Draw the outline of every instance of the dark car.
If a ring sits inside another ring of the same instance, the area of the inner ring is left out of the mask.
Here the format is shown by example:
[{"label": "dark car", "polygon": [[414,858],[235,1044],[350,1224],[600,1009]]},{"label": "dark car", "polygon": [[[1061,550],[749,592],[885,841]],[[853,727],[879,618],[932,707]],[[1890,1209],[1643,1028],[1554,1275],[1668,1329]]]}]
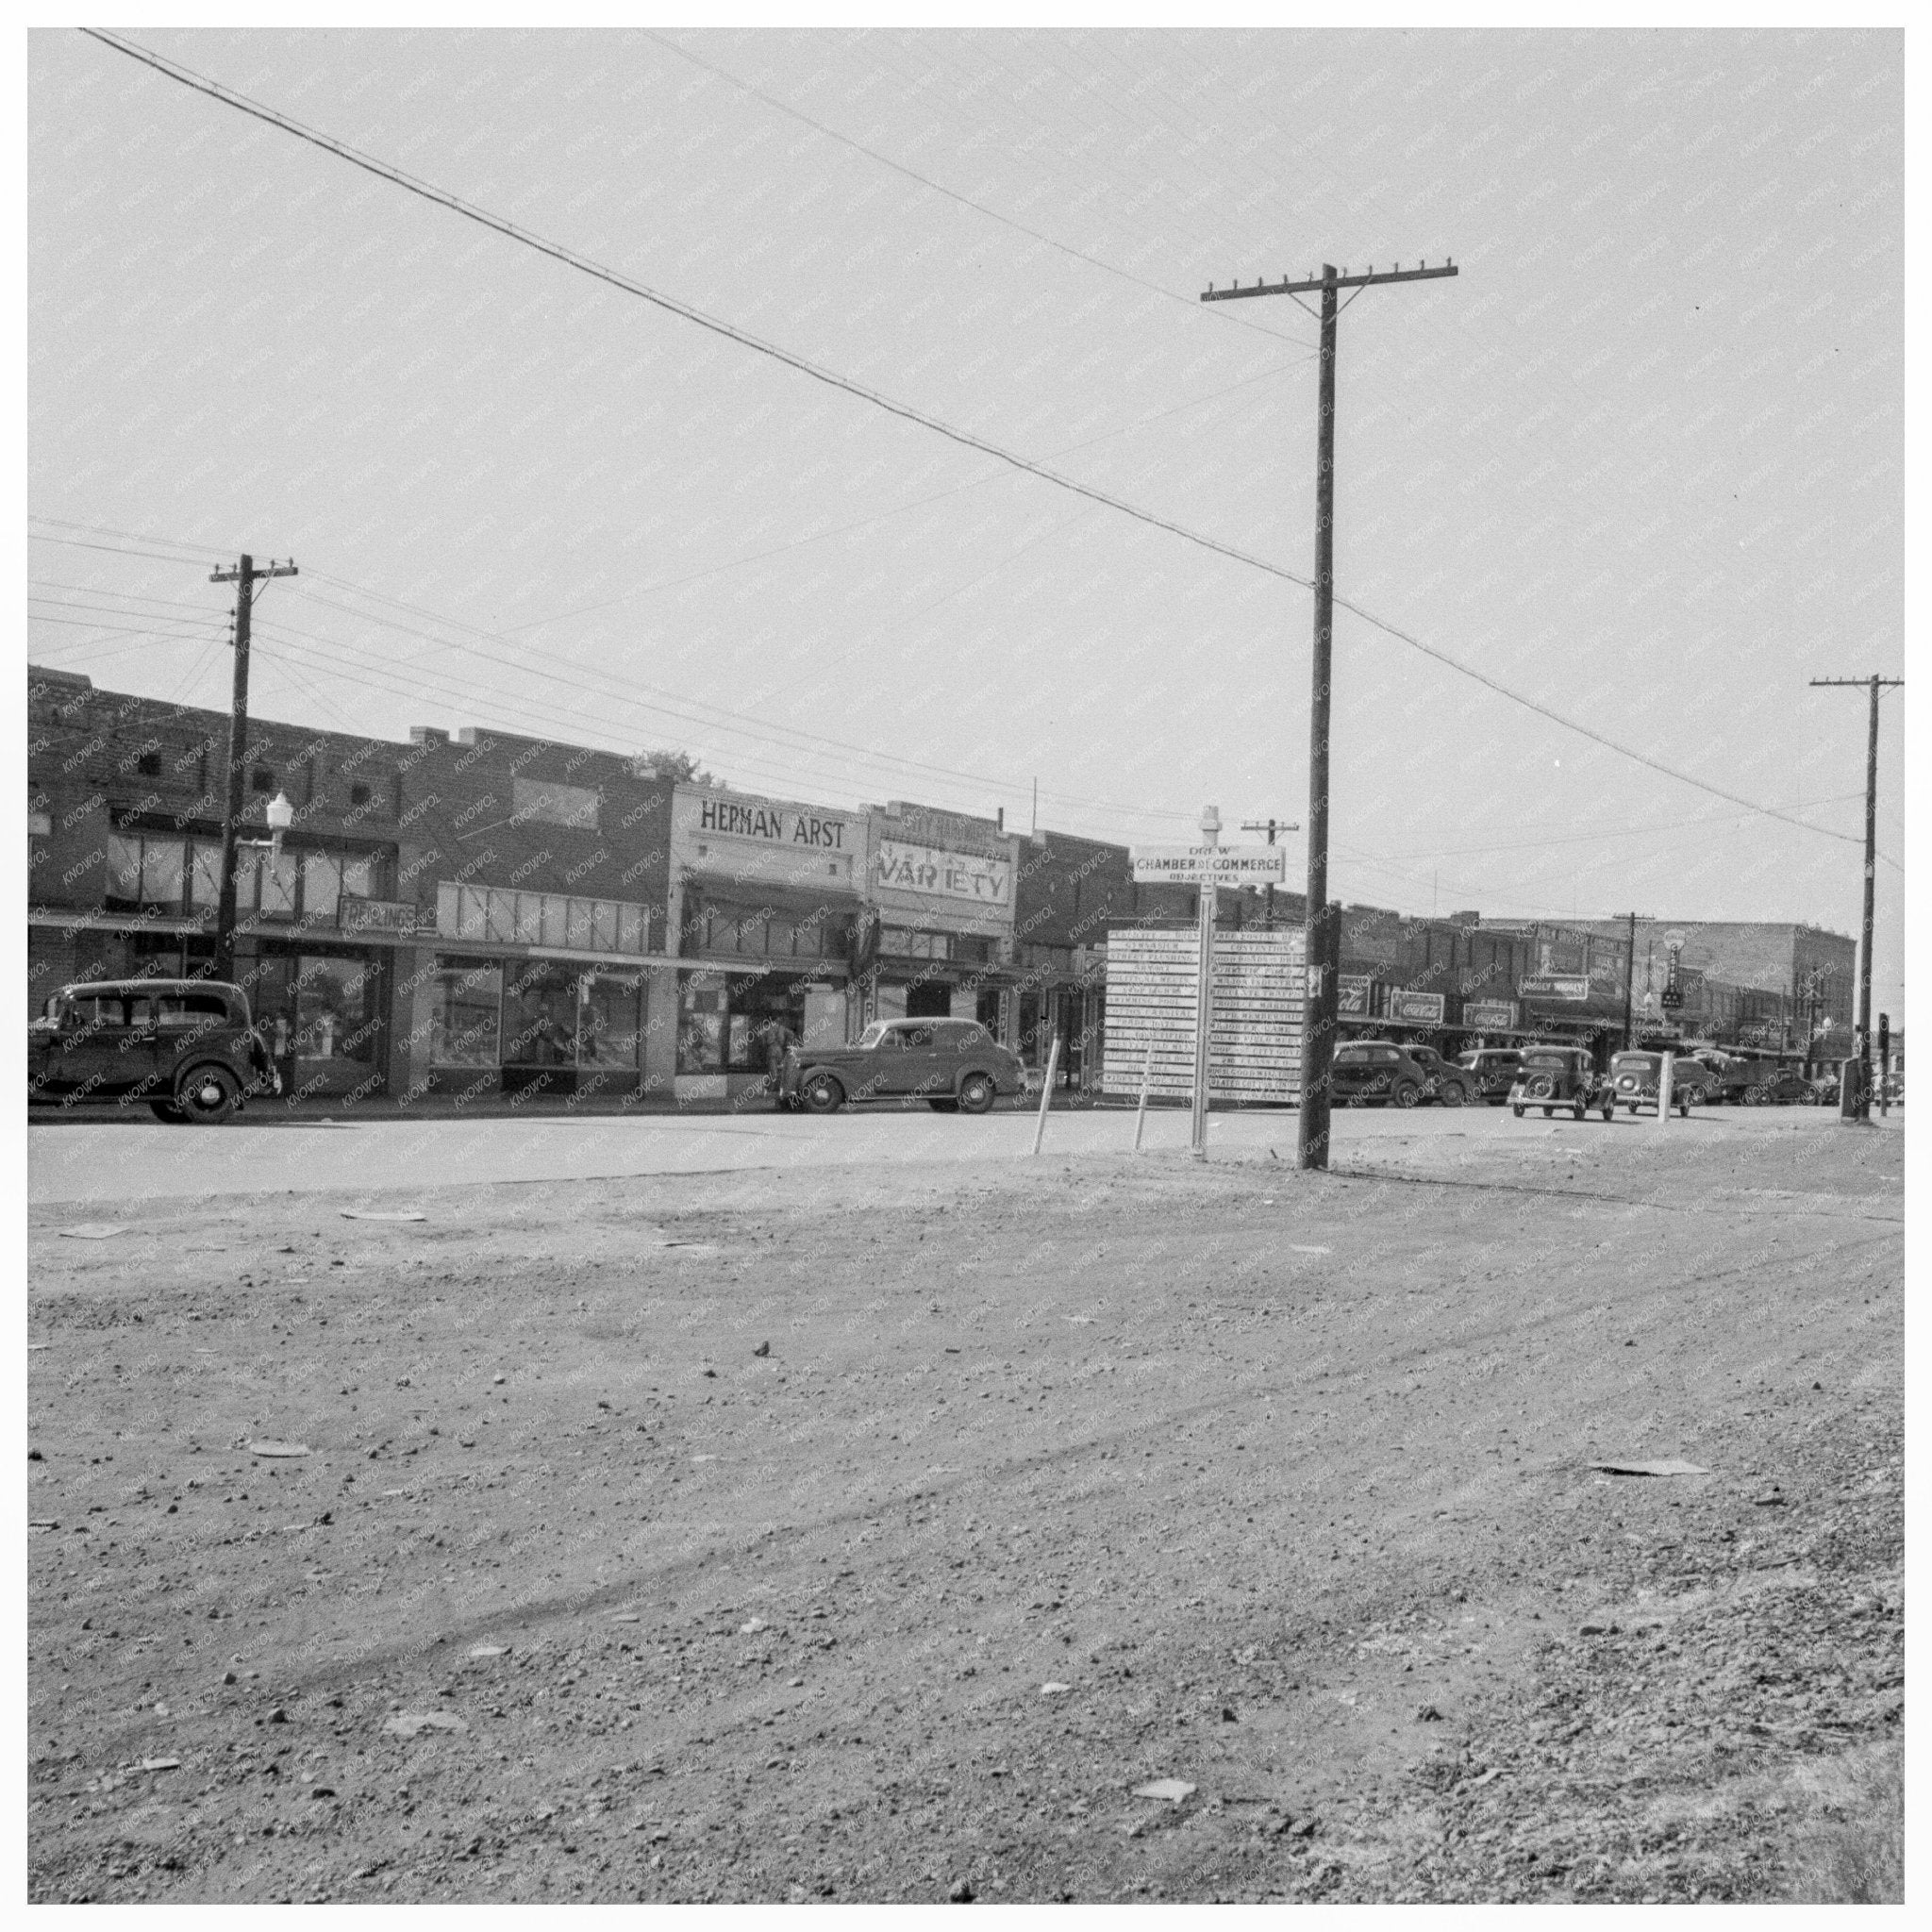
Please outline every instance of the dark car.
[{"label": "dark car", "polygon": [[252,1093],[280,1091],[280,1080],[265,1043],[252,1025],[247,1000],[241,987],[224,981],[145,979],[70,984],[49,997],[42,1017],[28,1024],[28,1103],[67,1107],[98,1100],[145,1104],[164,1122],[215,1125],[232,1116]]},{"label": "dark car", "polygon": [[1746,1090],[1743,1097],[1745,1104],[1757,1106],[1771,1105],[1815,1104],[1814,1084],[1793,1069],[1786,1068],[1767,1075]]},{"label": "dark car", "polygon": [[1481,1097],[1494,1104],[1504,1103],[1522,1065],[1523,1048],[1486,1048],[1469,1050],[1458,1056],[1458,1065],[1474,1077]]},{"label": "dark car", "polygon": [[[1657,1106],[1662,1053],[1655,1050],[1628,1050],[1612,1056],[1608,1078],[1616,1102],[1633,1115],[1643,1106],[1654,1109]],[[1692,1103],[1704,1104],[1716,1085],[1716,1075],[1699,1060],[1674,1055],[1672,1104],[1680,1115],[1688,1117]]]},{"label": "dark car", "polygon": [[1481,1085],[1460,1064],[1448,1061],[1434,1048],[1421,1043],[1410,1043],[1405,1050],[1425,1074],[1424,1099],[1433,1099],[1445,1108],[1475,1104],[1481,1097]]},{"label": "dark car", "polygon": [[1428,1095],[1433,1073],[1406,1048],[1391,1041],[1356,1041],[1336,1047],[1331,1063],[1331,1098],[1339,1105],[1415,1107]]},{"label": "dark car", "polygon": [[1613,1108],[1610,1085],[1597,1073],[1588,1049],[1538,1045],[1523,1050],[1522,1062],[1507,1097],[1513,1113],[1520,1120],[1528,1107],[1540,1107],[1546,1118],[1561,1108],[1581,1122],[1588,1110],[1596,1108],[1607,1123],[1612,1118]]},{"label": "dark car", "polygon": [[788,1045],[779,1075],[778,1105],[783,1109],[830,1113],[850,1102],[925,1098],[933,1110],[984,1113],[998,1097],[1024,1091],[1024,1064],[975,1022],[947,1018],[875,1022],[851,1045],[811,1048]]}]

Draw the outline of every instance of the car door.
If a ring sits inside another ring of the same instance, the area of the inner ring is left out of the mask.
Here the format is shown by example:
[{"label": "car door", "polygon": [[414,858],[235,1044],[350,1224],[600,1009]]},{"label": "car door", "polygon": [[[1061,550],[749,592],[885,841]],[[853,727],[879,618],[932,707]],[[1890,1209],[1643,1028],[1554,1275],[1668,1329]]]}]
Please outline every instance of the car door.
[{"label": "car door", "polygon": [[936,1023],[923,1022],[895,1029],[900,1035],[900,1047],[892,1090],[896,1094],[926,1096],[950,1091],[950,1086],[942,1082]]},{"label": "car door", "polygon": [[120,1046],[121,1070],[116,1078],[122,1091],[154,1091],[160,1079],[163,1052],[160,1030],[163,1008],[181,1008],[179,996],[170,999],[160,995],[134,992],[127,999],[127,1026]]},{"label": "car door", "polygon": [[59,1027],[50,1057],[47,1091],[74,1097],[108,1093],[116,1090],[116,1079],[123,1061],[120,1049],[127,1030],[126,1001],[120,993],[77,995],[63,1004]]}]

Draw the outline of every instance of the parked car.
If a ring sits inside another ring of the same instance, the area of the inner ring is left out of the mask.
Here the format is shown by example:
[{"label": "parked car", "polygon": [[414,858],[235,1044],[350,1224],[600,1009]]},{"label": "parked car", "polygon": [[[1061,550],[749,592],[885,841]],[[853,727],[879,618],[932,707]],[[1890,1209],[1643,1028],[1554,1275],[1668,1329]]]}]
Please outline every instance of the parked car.
[{"label": "parked car", "polygon": [[1416,1107],[1427,1095],[1433,1073],[1407,1048],[1387,1041],[1352,1041],[1336,1047],[1331,1065],[1331,1098],[1338,1105]]},{"label": "parked car", "polygon": [[1786,1068],[1771,1074],[1745,1091],[1744,1104],[1757,1106],[1771,1105],[1815,1104],[1814,1084],[1794,1069]]},{"label": "parked car", "polygon": [[972,1020],[919,1019],[874,1023],[854,1044],[817,1048],[788,1045],[779,1075],[777,1096],[780,1108],[830,1114],[849,1103],[924,1097],[935,1111],[983,1113],[1000,1097],[1024,1091],[1024,1067],[1018,1055],[995,1042],[984,1027]]},{"label": "parked car", "polygon": [[1506,1101],[1522,1064],[1523,1048],[1486,1048],[1469,1050],[1458,1056],[1458,1065],[1474,1075],[1481,1097],[1498,1106]]},{"label": "parked car", "polygon": [[224,981],[142,979],[69,984],[48,997],[42,1017],[28,1024],[28,1104],[75,1105],[99,1100],[146,1104],[157,1117],[171,1124],[216,1124],[227,1120],[258,1092],[278,1093],[282,1086],[268,1048],[253,1025],[245,994],[240,987]]},{"label": "parked car", "polygon": [[1411,1043],[1405,1049],[1410,1058],[1425,1074],[1424,1099],[1433,1099],[1445,1108],[1475,1104],[1482,1096],[1481,1086],[1459,1064],[1447,1061],[1435,1048],[1420,1043]]},{"label": "parked car", "polygon": [[1589,1109],[1596,1108],[1607,1123],[1613,1114],[1611,1088],[1596,1070],[1588,1049],[1536,1045],[1524,1049],[1517,1077],[1507,1096],[1513,1113],[1520,1120],[1529,1107],[1540,1107],[1547,1119],[1560,1107],[1581,1121]]},{"label": "parked car", "polygon": [[[1611,1058],[1608,1080],[1615,1101],[1633,1115],[1644,1105],[1654,1109],[1657,1106],[1662,1054],[1655,1050],[1622,1051]],[[1703,1103],[1713,1083],[1709,1070],[1694,1059],[1674,1056],[1672,1105],[1679,1114],[1688,1117],[1692,1103]]]}]

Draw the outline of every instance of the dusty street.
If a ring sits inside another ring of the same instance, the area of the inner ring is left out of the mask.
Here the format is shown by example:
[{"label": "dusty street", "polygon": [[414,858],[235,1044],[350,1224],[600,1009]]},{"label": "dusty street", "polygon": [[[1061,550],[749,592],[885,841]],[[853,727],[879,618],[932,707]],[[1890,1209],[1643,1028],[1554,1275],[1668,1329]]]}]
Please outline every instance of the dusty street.
[{"label": "dusty street", "polygon": [[[1200,1167],[1166,1147],[1139,1159],[1049,1134],[1049,1158],[967,1158],[958,1120],[914,1120],[916,1157],[571,1181],[445,1166],[406,1188],[303,1169],[317,1131],[231,1137],[286,1148],[287,1174],[197,1202],[46,1185],[50,1144],[95,1141],[98,1167],[232,1136],[40,1129],[29,1225],[30,1893],[36,1900],[1014,1899],[1784,1897],[1807,1833],[1902,1733],[1902,1132],[1796,1109],[1670,1127],[1343,1116],[1337,1174],[1296,1174],[1291,1121]],[[1592,1461],[1683,1457],[1705,1474],[1610,1476]],[[1192,1787],[1177,1803],[1133,1792],[1164,1777]],[[410,1221],[343,1219],[345,1207],[420,1212]]]}]

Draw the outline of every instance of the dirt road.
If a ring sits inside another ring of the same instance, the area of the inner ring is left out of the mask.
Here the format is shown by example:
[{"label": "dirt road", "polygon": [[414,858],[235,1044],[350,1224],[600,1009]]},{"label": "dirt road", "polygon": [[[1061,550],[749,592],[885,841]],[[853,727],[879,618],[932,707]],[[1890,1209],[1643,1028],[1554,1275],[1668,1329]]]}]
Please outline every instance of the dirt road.
[{"label": "dirt road", "polygon": [[[30,1217],[30,1890],[35,1899],[895,1899],[1780,1897],[1795,1845],[1848,1771],[1901,1734],[1901,1134],[1799,1118],[1743,1139],[1552,1129],[1541,1139],[1389,1139],[1325,1178],[1259,1159],[1076,1158],[411,1190],[424,1221],[349,1221],[322,1194],[142,1209],[118,1236],[69,1239],[100,1207],[39,1207]],[[1682,1457],[1708,1474],[1653,1479],[1592,1472],[1611,1457]],[[1193,1788],[1176,1802],[1133,1792],[1163,1777]]]}]

